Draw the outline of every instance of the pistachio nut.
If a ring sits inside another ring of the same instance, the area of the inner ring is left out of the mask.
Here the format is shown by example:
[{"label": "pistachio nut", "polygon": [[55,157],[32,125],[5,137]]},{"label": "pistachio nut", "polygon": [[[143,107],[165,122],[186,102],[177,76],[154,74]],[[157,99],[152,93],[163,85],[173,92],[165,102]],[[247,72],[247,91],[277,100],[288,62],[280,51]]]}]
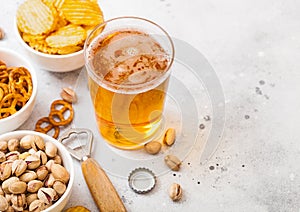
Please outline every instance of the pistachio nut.
[{"label": "pistachio nut", "polygon": [[13,151],[6,154],[6,160],[15,160],[19,159],[19,157],[20,153],[17,151]]},{"label": "pistachio nut", "polygon": [[43,201],[44,203],[48,205],[48,204],[52,203],[52,200],[53,202],[56,195],[56,191],[54,189],[50,188],[47,188],[43,187],[39,189],[37,194],[38,198],[39,199]]},{"label": "pistachio nut", "polygon": [[176,156],[172,155],[168,155],[166,156],[165,156],[164,160],[167,166],[174,171],[178,171],[180,169],[181,163],[181,162]]},{"label": "pistachio nut", "polygon": [[41,164],[45,165],[47,162],[48,161],[47,156],[44,151],[38,150],[40,151],[38,151],[35,153],[33,154],[35,155],[40,159],[41,163]]},{"label": "pistachio nut", "polygon": [[22,212],[24,209],[24,207],[25,209],[27,205],[26,198],[25,194],[16,194],[12,196],[11,201],[12,205],[19,208],[23,208],[23,210],[21,210]]},{"label": "pistachio nut", "polygon": [[182,197],[182,189],[180,185],[176,183],[174,183],[170,186],[169,191],[169,195],[170,197],[173,201],[177,201],[181,199]]},{"label": "pistachio nut", "polygon": [[60,156],[58,155],[57,155],[53,158],[54,162],[54,163],[62,165],[60,164],[62,164],[62,160]]},{"label": "pistachio nut", "polygon": [[21,175],[19,179],[24,182],[27,183],[30,181],[37,179],[37,175],[34,171],[26,170],[24,174]]},{"label": "pistachio nut", "polygon": [[41,161],[40,160],[38,157],[39,156],[33,155],[28,156],[25,160],[25,161],[27,164],[27,168],[30,169],[35,169],[40,166]]},{"label": "pistachio nut", "polygon": [[31,144],[33,141],[33,135],[26,135],[20,139],[20,147],[26,150],[30,149],[31,147],[32,149],[32,144]]},{"label": "pistachio nut", "polygon": [[175,129],[174,128],[170,128],[168,129],[167,129],[166,133],[165,133],[163,141],[166,145],[170,146],[174,144],[176,135]]},{"label": "pistachio nut", "polygon": [[0,151],[0,161],[1,163],[5,161],[6,160],[6,156],[4,152]]},{"label": "pistachio nut", "polygon": [[27,168],[27,164],[24,160],[20,159],[13,161],[12,166],[12,174],[15,174],[17,177],[21,175],[25,172]]},{"label": "pistachio nut", "polygon": [[8,147],[7,141],[1,140],[0,143],[0,151],[6,152]]},{"label": "pistachio nut", "polygon": [[20,181],[19,180],[19,178],[17,177],[11,177],[2,182],[2,188],[5,193],[10,194],[9,187],[12,183]]},{"label": "pistachio nut", "polygon": [[70,177],[69,173],[62,165],[58,164],[55,164],[55,163],[51,166],[51,170],[53,177],[57,180],[59,180],[65,183],[67,183],[68,182]]},{"label": "pistachio nut", "polygon": [[0,195],[0,211],[6,211],[7,210],[9,206],[8,202],[4,196],[2,195]]},{"label": "pistachio nut", "polygon": [[57,194],[61,196],[65,191],[66,189],[66,185],[65,183],[58,180],[56,180],[53,185],[53,189],[57,192]]},{"label": "pistachio nut", "polygon": [[52,187],[55,181],[55,179],[52,173],[50,173],[46,178],[44,182],[44,186],[48,187]]},{"label": "pistachio nut", "polygon": [[77,96],[75,92],[70,88],[63,88],[60,94],[61,98],[70,103],[76,103],[77,99]]},{"label": "pistachio nut", "polygon": [[19,155],[19,159],[25,160],[27,157],[31,155],[29,152],[24,152]]},{"label": "pistachio nut", "polygon": [[33,201],[38,199],[37,194],[38,193],[32,193],[26,196],[26,201],[29,206]]},{"label": "pistachio nut", "polygon": [[32,135],[32,139],[31,146],[34,150],[38,151],[39,150],[44,150],[45,148],[45,143],[42,137],[36,135]]},{"label": "pistachio nut", "polygon": [[13,182],[13,183],[9,185],[8,189],[10,193],[17,194],[21,194],[25,193],[25,192],[27,188],[27,187],[26,183],[21,181],[16,181],[18,182]]},{"label": "pistachio nut", "polygon": [[50,142],[47,142],[45,145],[45,151],[46,155],[50,157],[51,158],[55,157],[57,154],[57,147],[55,146],[56,145]]},{"label": "pistachio nut", "polygon": [[37,178],[40,180],[44,180],[48,174],[49,172],[46,166],[44,165],[41,166],[35,170],[37,175]]},{"label": "pistachio nut", "polygon": [[31,180],[33,181],[29,181],[27,184],[27,191],[31,193],[35,193],[36,192],[43,186],[43,182],[39,180]]},{"label": "pistachio nut", "polygon": [[0,180],[2,180],[2,181],[10,177],[12,173],[12,165],[13,161],[9,160],[4,162],[0,165]]},{"label": "pistachio nut", "polygon": [[19,148],[20,143],[18,139],[13,138],[12,140],[11,138],[8,142],[8,150],[12,152],[13,151],[17,151]]},{"label": "pistachio nut", "polygon": [[52,160],[47,161],[47,163],[45,164],[48,170],[51,170],[52,165],[55,163],[54,160],[50,159]]},{"label": "pistachio nut", "polygon": [[29,211],[33,211],[36,212],[41,211],[45,209],[45,204],[42,200],[36,199],[38,200],[34,200],[29,206]]},{"label": "pistachio nut", "polygon": [[154,155],[158,153],[161,149],[161,145],[162,146],[160,142],[156,141],[152,141],[150,142],[149,142],[144,145],[144,149],[145,149],[147,153]]}]

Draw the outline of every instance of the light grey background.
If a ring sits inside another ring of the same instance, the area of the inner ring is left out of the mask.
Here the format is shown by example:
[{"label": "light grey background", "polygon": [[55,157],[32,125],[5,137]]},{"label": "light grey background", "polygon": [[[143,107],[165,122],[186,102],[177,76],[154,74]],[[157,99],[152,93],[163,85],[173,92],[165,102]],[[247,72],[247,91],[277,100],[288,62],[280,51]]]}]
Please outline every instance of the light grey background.
[{"label": "light grey background", "polygon": [[[298,212],[300,207],[300,165],[300,147],[299,143],[300,131],[300,102],[299,98],[300,84],[300,21],[300,0],[189,0],[185,1],[157,0],[150,1],[128,0],[110,0],[108,1],[99,1],[106,19],[124,15],[134,15],[148,18],[161,25],[174,37],[188,42],[203,54],[214,68],[222,84],[226,100],[226,121],[225,130],[218,149],[208,163],[199,165],[199,154],[201,146],[194,148],[184,162],[180,171],[174,177],[172,172],[160,177],[157,185],[152,193],[145,195],[137,195],[128,188],[126,181],[110,175],[110,177],[129,211],[246,211],[281,211]],[[73,86],[79,71],[62,74],[55,74],[38,69],[39,89],[37,103],[32,117],[20,128],[32,130],[37,119],[48,114],[50,102],[58,97],[61,87]],[[6,38],[0,42],[0,47],[7,47],[22,52],[24,51],[16,41],[13,31],[13,22],[15,10],[20,1],[0,0],[1,9],[0,16],[0,26],[6,31]],[[84,205],[95,212],[96,208],[89,194],[80,172],[77,172],[73,195],[68,205]],[[174,203],[168,198],[167,189],[172,182],[179,182],[184,190],[184,196],[181,202]],[[205,138],[207,132],[205,127],[202,133]],[[208,124],[203,118],[200,122]]]}]

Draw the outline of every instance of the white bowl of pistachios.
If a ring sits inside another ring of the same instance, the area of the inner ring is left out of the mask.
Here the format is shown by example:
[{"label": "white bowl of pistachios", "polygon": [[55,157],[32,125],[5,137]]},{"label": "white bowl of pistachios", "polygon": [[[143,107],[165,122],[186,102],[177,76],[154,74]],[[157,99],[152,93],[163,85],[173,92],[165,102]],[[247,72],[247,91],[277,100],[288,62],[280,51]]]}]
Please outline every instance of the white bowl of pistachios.
[{"label": "white bowl of pistachios", "polygon": [[55,139],[47,135],[38,132],[26,130],[20,130],[7,133],[0,135],[0,180],[1,184],[0,189],[0,211],[41,211],[50,212],[62,211],[66,205],[70,197],[74,179],[74,170],[72,158],[69,153],[63,145]]}]

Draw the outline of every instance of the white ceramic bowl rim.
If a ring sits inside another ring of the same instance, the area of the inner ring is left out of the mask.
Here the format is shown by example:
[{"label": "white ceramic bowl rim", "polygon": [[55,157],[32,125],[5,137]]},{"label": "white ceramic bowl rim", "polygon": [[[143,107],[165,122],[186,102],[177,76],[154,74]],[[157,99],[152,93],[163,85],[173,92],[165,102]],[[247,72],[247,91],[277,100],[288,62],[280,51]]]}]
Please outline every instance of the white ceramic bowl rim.
[{"label": "white ceramic bowl rim", "polygon": [[16,32],[17,38],[23,46],[31,52],[40,56],[41,56],[49,58],[67,58],[78,55],[83,53],[83,49],[79,51],[73,53],[61,55],[56,55],[48,54],[41,52],[38,51],[29,46],[22,38],[20,34],[20,32],[17,25],[17,21],[15,17],[14,23],[15,27],[14,28]]},{"label": "white ceramic bowl rim", "polygon": [[9,137],[20,138],[26,135],[37,135],[41,137],[47,142],[51,142],[55,144],[58,148],[59,152],[65,156],[66,156],[67,160],[62,162],[69,163],[69,168],[70,178],[65,193],[52,205],[48,208],[42,211],[46,212],[55,209],[55,207],[59,205],[67,196],[71,191],[74,181],[74,175],[75,175],[74,171],[74,167],[72,158],[70,154],[63,144],[62,144],[55,139],[48,135],[38,132],[27,130],[16,130],[18,131],[14,131],[6,133],[0,135],[0,140],[4,138],[5,137]]},{"label": "white ceramic bowl rim", "polygon": [[[4,52],[15,56],[21,58],[26,61],[29,65],[31,67],[26,67],[29,71],[30,72],[33,86],[32,94],[27,102],[20,110],[13,114],[5,118],[1,119],[0,120],[0,124],[5,123],[5,121],[13,119],[21,113],[26,110],[35,98],[37,93],[37,79],[36,72],[33,65],[32,65],[30,61],[22,56],[18,53],[9,49],[0,47],[0,52]],[[20,67],[22,66],[21,64]],[[5,62],[4,60],[3,62]]]}]

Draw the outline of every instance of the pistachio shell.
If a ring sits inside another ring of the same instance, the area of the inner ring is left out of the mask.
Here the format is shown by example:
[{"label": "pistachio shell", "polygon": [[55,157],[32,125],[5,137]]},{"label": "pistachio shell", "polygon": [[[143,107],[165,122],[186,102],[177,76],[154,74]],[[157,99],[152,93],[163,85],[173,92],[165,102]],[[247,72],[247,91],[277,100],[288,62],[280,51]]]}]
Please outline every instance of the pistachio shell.
[{"label": "pistachio shell", "polygon": [[44,165],[40,166],[40,167],[36,169],[37,178],[40,180],[44,180],[48,174],[49,172],[46,166]]},{"label": "pistachio shell", "polygon": [[62,182],[57,180],[58,181],[55,181],[53,185],[53,189],[57,192],[57,194],[61,196],[65,191],[66,189],[66,184]]},{"label": "pistachio shell", "polygon": [[[19,208],[25,208],[27,205],[26,198],[25,194],[16,194],[12,196],[11,201],[12,205],[15,206]],[[25,209],[21,210],[23,211]]]},{"label": "pistachio shell", "polygon": [[19,155],[19,159],[25,160],[27,157],[31,155],[29,152],[24,152]]},{"label": "pistachio shell", "polygon": [[31,147],[32,149],[32,144],[31,144],[33,141],[33,135],[25,135],[25,136],[21,138],[20,143],[20,147],[21,147],[26,150],[30,149]]},{"label": "pistachio shell", "polygon": [[27,183],[27,182],[37,179],[37,174],[33,171],[28,170],[23,174],[21,175],[19,179],[22,181]]},{"label": "pistachio shell", "polygon": [[27,187],[27,191],[31,193],[35,193],[36,192],[43,186],[43,182],[38,180],[33,180],[29,182],[28,181]]},{"label": "pistachio shell", "polygon": [[19,159],[19,157],[20,153],[17,151],[13,151],[6,154],[6,160],[15,160]]},{"label": "pistachio shell", "polygon": [[57,155],[53,158],[54,162],[54,163],[62,165],[60,164],[62,164],[62,160],[60,156],[58,155]]},{"label": "pistachio shell", "polygon": [[47,187],[52,187],[55,181],[55,179],[52,173],[48,175],[44,183],[44,186]]},{"label": "pistachio shell", "polygon": [[38,199],[37,194],[38,193],[32,193],[26,196],[26,201],[29,206],[34,200]]},{"label": "pistachio shell", "polygon": [[27,164],[27,168],[30,169],[35,169],[40,166],[41,161],[40,160],[36,155],[32,155],[28,156],[25,160],[25,161]]},{"label": "pistachio shell", "polygon": [[34,200],[29,206],[29,211],[34,211],[36,212],[41,211],[45,209],[45,204],[42,200],[36,199],[38,200]]},{"label": "pistachio shell", "polygon": [[161,147],[162,146],[160,142],[156,141],[151,141],[144,145],[144,147],[147,153],[152,154],[152,155],[156,154],[160,151]]},{"label": "pistachio shell", "polygon": [[48,170],[51,170],[52,165],[55,163],[54,160],[50,159],[52,160],[47,161],[47,163],[45,164]]},{"label": "pistachio shell", "polygon": [[17,151],[19,148],[20,143],[18,139],[10,139],[8,142],[8,150],[11,151]]},{"label": "pistachio shell", "polygon": [[45,165],[46,164],[48,160],[47,155],[42,151],[40,150],[35,153],[33,154],[35,155],[39,158],[42,164]]},{"label": "pistachio shell", "polygon": [[57,148],[53,143],[49,142],[48,141],[45,145],[45,151],[46,155],[50,157],[51,158],[55,157],[57,153]]},{"label": "pistachio shell", "polygon": [[38,151],[39,150],[44,150],[45,148],[45,143],[42,137],[36,135],[32,135],[32,139],[31,146],[34,150]]},{"label": "pistachio shell", "polygon": [[12,174],[15,174],[17,177],[21,175],[25,172],[27,168],[27,164],[24,160],[20,159],[19,160],[15,160],[12,164]]},{"label": "pistachio shell", "polygon": [[62,165],[58,164],[54,164],[51,166],[51,170],[53,177],[57,180],[59,180],[65,183],[67,183],[69,180],[70,176],[68,172]]},{"label": "pistachio shell", "polygon": [[27,187],[26,183],[21,181],[16,181],[18,182],[13,182],[13,183],[9,185],[8,189],[10,193],[16,194],[20,194],[25,193]]},{"label": "pistachio shell", "polygon": [[19,181],[19,178],[17,177],[11,177],[2,182],[2,188],[5,193],[9,194],[10,192],[8,188],[10,187],[8,186],[15,182]]},{"label": "pistachio shell", "polygon": [[180,185],[176,183],[174,183],[170,186],[169,191],[169,195],[170,197],[173,201],[177,201],[181,199],[182,197],[182,189]]},{"label": "pistachio shell", "polygon": [[2,181],[10,177],[12,173],[12,165],[13,161],[9,160],[4,162],[0,165],[0,180],[2,180]]},{"label": "pistachio shell", "polygon": [[9,206],[8,202],[4,196],[0,195],[0,211],[6,211],[7,210]]},{"label": "pistachio shell", "polygon": [[43,187],[39,189],[37,194],[38,198],[44,202],[44,203],[48,205],[48,204],[52,203],[52,200],[53,202],[56,195],[56,191],[54,189],[50,188],[47,188]]},{"label": "pistachio shell", "polygon": [[174,128],[170,128],[166,131],[163,142],[169,146],[173,145],[175,141],[176,133]]},{"label": "pistachio shell", "polygon": [[8,147],[7,141],[5,141],[1,140],[0,143],[0,151],[6,152]]},{"label": "pistachio shell", "polygon": [[179,170],[181,165],[181,161],[176,156],[172,155],[168,155],[166,156],[165,156],[164,160],[167,166],[174,171],[178,171]]}]

